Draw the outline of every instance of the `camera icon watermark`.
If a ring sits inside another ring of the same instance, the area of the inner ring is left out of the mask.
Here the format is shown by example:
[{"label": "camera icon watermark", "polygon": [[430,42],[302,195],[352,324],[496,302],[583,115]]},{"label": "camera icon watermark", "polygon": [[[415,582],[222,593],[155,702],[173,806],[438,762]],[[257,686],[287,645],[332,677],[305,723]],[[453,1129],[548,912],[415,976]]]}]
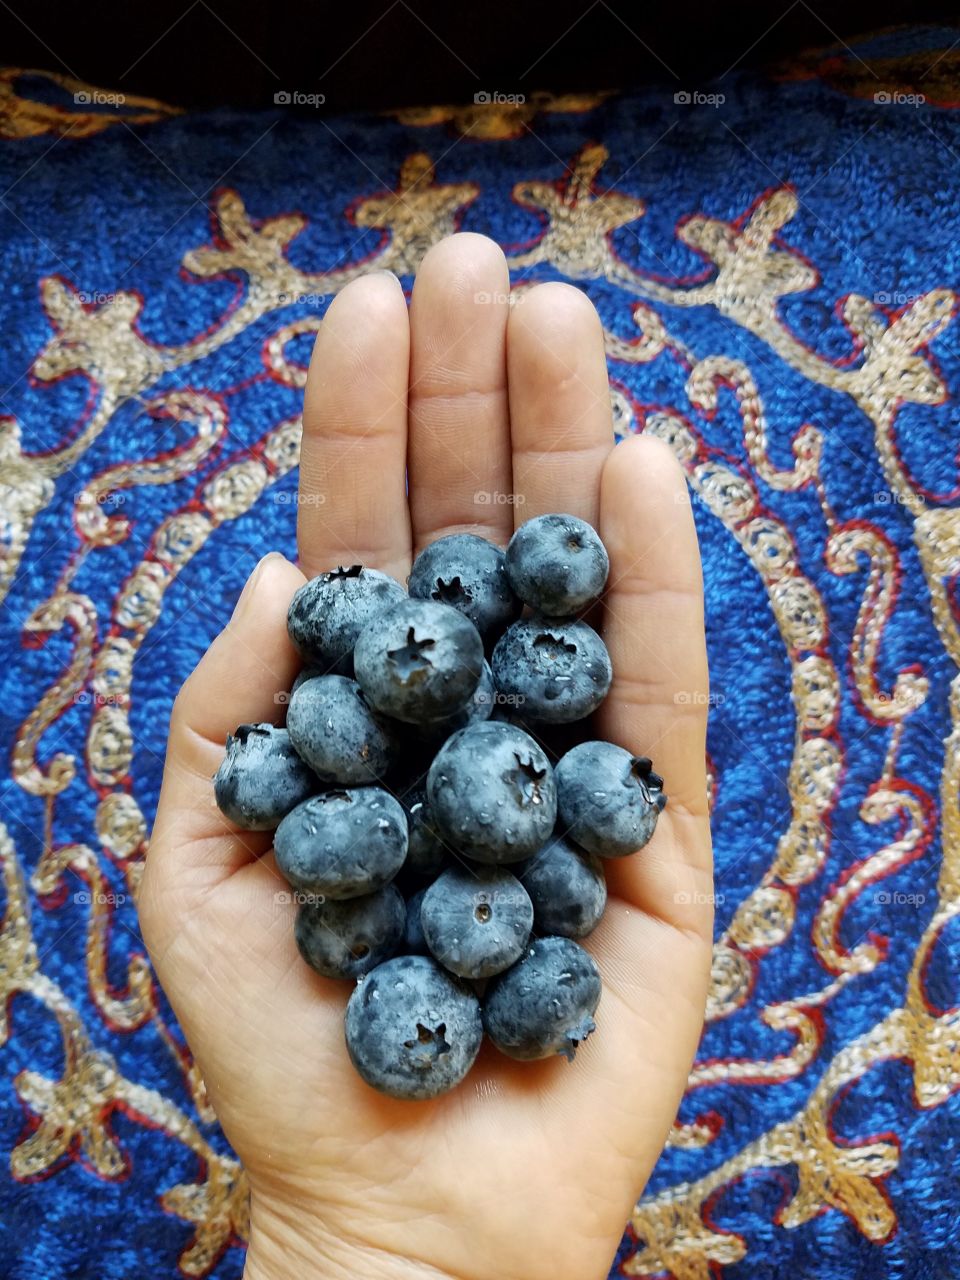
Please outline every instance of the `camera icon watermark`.
[{"label": "camera icon watermark", "polygon": [[673,902],[678,905],[709,905],[722,906],[725,901],[725,895],[721,892],[706,893],[698,891],[682,891],[673,894]]},{"label": "camera icon watermark", "polygon": [[887,890],[879,890],[874,895],[874,902],[881,906],[909,906],[918,907],[924,905],[927,896],[923,892],[911,893]]}]

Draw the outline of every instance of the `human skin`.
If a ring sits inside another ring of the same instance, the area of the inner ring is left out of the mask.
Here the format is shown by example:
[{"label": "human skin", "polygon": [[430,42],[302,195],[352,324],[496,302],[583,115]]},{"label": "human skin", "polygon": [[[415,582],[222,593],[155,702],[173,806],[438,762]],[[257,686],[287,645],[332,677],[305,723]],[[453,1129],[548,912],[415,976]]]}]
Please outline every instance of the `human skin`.
[{"label": "human skin", "polygon": [[[614,448],[603,337],[598,315],[582,291],[557,282],[528,287],[510,307],[508,268],[498,245],[483,236],[458,233],[429,249],[417,275],[409,309],[398,281],[384,272],[357,278],[331,301],[318,336],[306,388],[298,513],[299,567],[274,554],[257,564],[228,623],[182,688],[172,711],[165,775],[138,903],[143,932],[158,974],[191,1047],[223,1129],[247,1172],[251,1193],[251,1233],[244,1280],[335,1280],[364,1274],[383,1280],[602,1280],[673,1120],[701,1030],[711,955],[712,883],[704,760],[707,687],[700,562],[683,473],[666,444],[636,437]],[[210,779],[223,756],[225,735],[242,722],[278,721],[299,663],[284,629],[288,603],[305,578],[338,564],[365,563],[405,580],[415,553],[449,532],[475,531],[505,545],[516,523],[551,510],[577,514],[598,528],[612,561],[601,625],[616,674],[591,732],[653,759],[670,799],[649,845],[634,857],[607,861],[609,907],[586,944],[604,978],[596,1029],[574,1061],[513,1062],[487,1044],[463,1085],[431,1102],[400,1102],[376,1093],[357,1076],[345,1051],[342,1021],[350,985],[322,979],[301,961],[293,941],[294,913],[270,854],[270,834],[237,831],[216,809]]]}]

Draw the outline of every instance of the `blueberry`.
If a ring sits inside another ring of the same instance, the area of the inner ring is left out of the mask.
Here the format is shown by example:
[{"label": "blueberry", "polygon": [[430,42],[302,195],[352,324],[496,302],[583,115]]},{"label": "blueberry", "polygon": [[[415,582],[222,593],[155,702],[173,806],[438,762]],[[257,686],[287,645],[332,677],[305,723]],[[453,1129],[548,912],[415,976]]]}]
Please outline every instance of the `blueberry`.
[{"label": "blueberry", "polygon": [[404,863],[407,846],[407,823],[402,807],[388,792],[376,787],[324,791],[295,808],[281,823],[275,835],[274,850],[279,871],[293,888],[335,900],[348,899],[373,892],[389,882]]},{"label": "blueberry", "polygon": [[515,1059],[528,1060],[546,1058],[558,1053],[572,1061],[579,1044],[596,1029],[593,1015],[599,1003],[601,991],[600,975],[591,956],[575,942],[563,937],[546,937],[533,942],[514,966],[492,980],[485,994],[483,1009],[484,1028],[494,1043],[502,1052]]},{"label": "blueberry", "polygon": [[406,915],[405,901],[393,885],[388,885],[374,893],[344,901],[305,901],[299,906],[295,927],[295,941],[302,956],[315,971],[328,978],[359,978],[386,960],[396,951],[402,940]]},{"label": "blueberry", "polygon": [[478,998],[463,983],[444,971],[434,960],[423,956],[399,956],[379,966],[360,981],[349,1000],[344,1021],[347,1048],[356,1070],[369,1085],[394,1098],[412,1100],[434,1098],[456,1086],[466,1076],[476,1057],[483,1037]]},{"label": "blueberry", "polygon": [[607,893],[604,873],[600,859],[578,848],[571,842],[558,834],[553,836],[518,874],[533,903],[535,928],[539,934],[579,938],[586,936],[596,927],[605,909]]},{"label": "blueberry", "polygon": [[430,951],[443,966],[463,978],[482,979],[501,972],[520,958],[529,939],[534,913],[530,897],[520,882],[511,872],[499,867],[475,868],[453,866],[442,873],[426,891],[421,912],[422,930]]},{"label": "blueberry", "polygon": [[529,857],[541,847],[553,830],[556,813],[556,789],[550,764],[544,752],[528,734],[510,724],[489,721],[469,726],[450,737],[437,754],[427,776],[427,795],[434,825],[450,847],[481,863],[510,863]]},{"label": "blueberry", "polygon": [[369,784],[382,777],[389,768],[393,743],[389,730],[381,718],[374,714],[356,681],[337,675],[327,675],[307,680],[292,694],[287,713],[287,727],[291,740],[297,751],[323,781],[347,786]]},{"label": "blueberry", "polygon": [[424,878],[436,876],[444,866],[449,856],[449,852],[433,823],[424,785],[419,785],[402,795],[402,803],[406,812],[408,825],[408,847],[405,868]]},{"label": "blueberry", "polygon": [[522,606],[512,591],[507,577],[504,552],[484,538],[471,534],[456,534],[442,538],[425,548],[415,560],[408,582],[409,596],[447,604],[458,610],[474,624],[487,644],[492,643],[509,623],[518,617]]},{"label": "blueberry", "polygon": [[418,726],[418,731],[428,738],[437,738],[441,740],[467,725],[490,719],[496,704],[496,690],[491,666],[485,659],[482,664],[480,678],[473,693],[464,706],[452,715],[439,719],[430,721]]},{"label": "blueberry", "polygon": [[216,803],[227,818],[237,826],[250,830],[268,830],[276,827],[287,813],[319,788],[319,780],[294,749],[287,730],[268,723],[240,725],[226,740],[226,755],[213,778]]},{"label": "blueberry", "polygon": [[590,626],[580,621],[561,621],[535,617],[515,622],[498,641],[492,657],[492,667],[498,694],[519,709],[522,715],[546,723],[567,723],[581,719],[595,711],[608,693],[612,678],[611,663],[603,640]]},{"label": "blueberry", "polygon": [[353,652],[356,678],[373,707],[404,722],[419,724],[453,715],[467,704],[479,684],[483,661],[483,648],[479,633],[470,621],[451,607],[433,602],[407,599],[389,609],[361,632]]},{"label": "blueberry", "polygon": [[649,758],[633,756],[624,749],[609,742],[590,741],[571,748],[556,765],[556,779],[561,823],[573,840],[588,851],[602,857],[624,857],[642,848],[652,836],[658,816],[668,801],[662,790],[663,780],[653,772]]},{"label": "blueberry", "polygon": [[384,613],[390,606],[405,598],[404,589],[397,581],[382,572],[359,565],[340,567],[311,579],[296,592],[289,607],[287,625],[291,641],[304,658],[322,670],[350,674],[350,656],[359,633],[367,623]]},{"label": "blueberry", "polygon": [[609,560],[603,544],[594,529],[584,521],[570,515],[548,514],[527,521],[515,532],[506,550],[507,573],[513,590],[524,602],[545,615],[566,617],[580,612],[603,592],[609,572]]},{"label": "blueberry", "polygon": [[409,897],[406,902],[406,919],[403,940],[403,950],[405,954],[429,955],[429,951],[422,928],[421,911],[426,889],[420,889]]}]

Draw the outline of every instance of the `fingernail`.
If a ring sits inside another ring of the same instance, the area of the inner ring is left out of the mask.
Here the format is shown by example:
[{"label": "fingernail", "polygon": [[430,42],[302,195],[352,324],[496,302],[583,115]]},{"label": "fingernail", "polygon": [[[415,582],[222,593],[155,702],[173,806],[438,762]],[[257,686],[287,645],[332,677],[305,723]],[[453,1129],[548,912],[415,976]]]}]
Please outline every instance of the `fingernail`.
[{"label": "fingernail", "polygon": [[393,279],[399,284],[400,282],[399,277],[391,270],[382,268],[368,273],[375,276],[378,275],[386,276]]}]

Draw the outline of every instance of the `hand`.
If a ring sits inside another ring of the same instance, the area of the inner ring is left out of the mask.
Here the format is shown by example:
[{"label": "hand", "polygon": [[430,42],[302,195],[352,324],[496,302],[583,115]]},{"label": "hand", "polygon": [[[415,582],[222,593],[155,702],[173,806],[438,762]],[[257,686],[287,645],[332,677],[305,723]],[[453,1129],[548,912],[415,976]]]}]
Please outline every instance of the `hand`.
[{"label": "hand", "polygon": [[[603,335],[597,312],[582,292],[559,282],[532,287],[511,308],[507,265],[499,248],[485,237],[461,233],[434,246],[421,263],[409,313],[398,280],[383,272],[346,285],[329,306],[316,344],[306,388],[298,513],[300,569],[274,554],[257,565],[227,626],[184,685],[172,712],[165,776],[139,901],[142,928],[158,974],[191,1047],[224,1130],[247,1171],[251,1189],[251,1234],[246,1280],[367,1275],[494,1280],[602,1280],[674,1117],[701,1029],[711,953],[711,868],[705,777],[706,668],[699,555],[683,474],[667,446],[652,438],[633,438],[614,449]],[[487,1044],[463,1086],[429,1103],[396,1102],[363,1084],[347,1059],[341,1022],[350,987],[317,977],[300,959],[293,940],[294,912],[269,852],[270,838],[234,830],[215,808],[211,780],[237,723],[281,718],[275,692],[289,689],[299,666],[284,629],[288,603],[303,579],[341,563],[364,562],[405,581],[414,554],[444,533],[473,529],[505,545],[516,523],[547,511],[572,512],[597,525],[612,563],[603,625],[616,676],[596,733],[653,759],[670,799],[652,841],[638,856],[606,863],[611,901],[588,945],[605,981],[595,1031],[574,1062],[514,1063]]]}]

